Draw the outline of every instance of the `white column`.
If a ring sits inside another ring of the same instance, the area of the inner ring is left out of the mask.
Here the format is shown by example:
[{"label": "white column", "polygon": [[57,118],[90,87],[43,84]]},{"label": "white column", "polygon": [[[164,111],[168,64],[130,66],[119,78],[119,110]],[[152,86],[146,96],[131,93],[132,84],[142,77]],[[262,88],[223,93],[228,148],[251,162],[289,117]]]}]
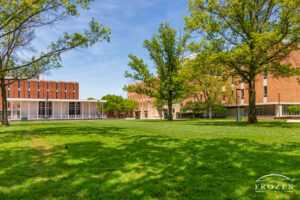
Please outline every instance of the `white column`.
[{"label": "white column", "polygon": [[89,104],[89,119],[90,117],[90,102]]},{"label": "white column", "polygon": [[37,120],[39,117],[39,102],[37,102]]},{"label": "white column", "polygon": [[67,102],[67,109],[68,107],[67,111],[68,115],[68,120],[69,118],[69,102]]},{"label": "white column", "polygon": [[30,101],[28,101],[28,119],[30,119]]},{"label": "white column", "polygon": [[52,117],[54,120],[54,108],[55,102],[52,102]]},{"label": "white column", "polygon": [[61,120],[63,118],[62,109],[63,102],[61,102]]}]

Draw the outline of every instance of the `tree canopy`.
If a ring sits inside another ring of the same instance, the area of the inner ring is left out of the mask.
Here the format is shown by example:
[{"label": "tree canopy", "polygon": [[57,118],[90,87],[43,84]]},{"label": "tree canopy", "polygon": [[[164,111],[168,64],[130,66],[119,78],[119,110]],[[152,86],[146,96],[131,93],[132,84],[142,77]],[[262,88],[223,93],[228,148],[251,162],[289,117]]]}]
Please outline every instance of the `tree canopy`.
[{"label": "tree canopy", "polygon": [[189,6],[190,16],[185,18],[186,24],[186,29],[196,34],[200,34],[204,41],[213,41],[217,43],[219,48],[219,57],[233,75],[241,76],[248,85],[249,97],[249,108],[248,123],[257,123],[256,112],[256,105],[255,78],[260,74],[269,73],[276,77],[281,76],[289,76],[299,72],[298,66],[292,68],[289,62],[282,62],[283,60],[294,59],[291,54],[292,51],[299,50],[300,38],[300,2],[287,0],[246,0],[242,1],[238,0],[219,0],[221,1],[209,0],[205,1],[201,0],[189,0]]},{"label": "tree canopy", "polygon": [[82,30],[82,33],[63,33],[62,36],[55,41],[49,42],[48,46],[44,51],[37,53],[30,57],[23,56],[24,51],[33,50],[32,42],[35,37],[35,31],[39,28],[52,25],[68,17],[74,17],[80,15],[80,9],[89,9],[89,5],[93,0],[32,0],[0,0],[0,75],[2,98],[2,124],[8,125],[7,119],[6,96],[5,88],[7,83],[4,81],[8,79],[13,81],[20,79],[30,79],[38,74],[54,68],[61,67],[61,54],[76,48],[86,48],[93,45],[98,42],[106,41],[110,41],[110,29],[106,28],[100,23],[93,19],[89,23],[89,28]]},{"label": "tree canopy", "polygon": [[144,47],[148,50],[150,58],[153,62],[156,74],[151,73],[150,67],[144,63],[143,59],[139,59],[135,56],[130,54],[129,57],[131,60],[128,64],[132,72],[125,71],[125,77],[130,78],[136,83],[125,87],[127,91],[146,95],[152,98],[167,102],[168,108],[168,120],[173,120],[172,111],[172,104],[183,95],[183,80],[179,76],[183,55],[186,49],[186,43],[188,38],[187,34],[182,37],[178,36],[176,31],[170,27],[168,23],[161,24],[158,30],[158,34],[153,35],[152,40],[144,40]]}]

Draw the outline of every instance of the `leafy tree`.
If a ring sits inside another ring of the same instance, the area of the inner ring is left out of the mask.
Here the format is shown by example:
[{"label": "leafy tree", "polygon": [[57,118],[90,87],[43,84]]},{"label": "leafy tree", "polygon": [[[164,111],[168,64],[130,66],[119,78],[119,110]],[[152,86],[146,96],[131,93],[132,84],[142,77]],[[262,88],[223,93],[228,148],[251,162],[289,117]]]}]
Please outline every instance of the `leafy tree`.
[{"label": "leafy tree", "polygon": [[124,104],[123,111],[123,112],[128,113],[129,113],[129,114],[131,117],[134,110],[138,110],[139,109],[139,105],[137,101],[128,99],[124,99],[123,104]]},{"label": "leafy tree", "polygon": [[[219,45],[219,56],[223,63],[227,66],[232,74],[237,75],[244,79],[248,86],[249,98],[249,106],[248,123],[257,123],[256,110],[256,102],[255,79],[258,74],[269,73],[276,77],[279,76],[288,76],[300,71],[292,67],[289,62],[292,58],[290,53],[294,50],[299,50],[300,36],[300,24],[299,1],[283,0],[246,0],[242,1],[238,0],[221,0],[217,1],[213,0],[189,0],[189,6],[190,16],[185,18],[186,24],[186,28],[192,32],[200,33],[204,40],[216,41]],[[286,59],[288,62],[281,62]]]},{"label": "leafy tree", "polygon": [[197,100],[203,107],[208,114],[209,118],[212,119],[212,115],[215,105],[218,105],[223,96],[225,96],[232,100],[232,93],[231,86],[227,82],[227,74],[226,76],[227,69],[216,57],[214,51],[214,45],[210,44],[204,44],[197,48],[193,50],[197,53],[192,54],[188,60],[186,61],[182,71],[182,75],[186,81],[186,88],[188,88],[188,95],[195,95]]},{"label": "leafy tree", "polygon": [[128,64],[134,73],[125,72],[125,77],[133,79],[136,82],[141,82],[138,84],[134,84],[125,86],[125,89],[130,92],[135,92],[140,94],[144,94],[152,98],[158,99],[160,101],[166,101],[168,106],[168,120],[173,120],[172,111],[172,104],[182,96],[183,90],[183,81],[179,77],[179,72],[181,68],[182,56],[184,54],[187,40],[187,35],[181,37],[177,37],[177,32],[170,27],[168,23],[161,24],[158,30],[158,34],[155,34],[151,40],[144,40],[144,46],[149,52],[150,59],[154,62],[156,75],[153,74],[147,64],[144,63],[143,59],[139,59],[133,55],[128,55],[131,60]]},{"label": "leafy tree", "polygon": [[95,100],[97,99],[93,97],[89,97],[89,98],[86,99],[88,100]]},{"label": "leafy tree", "polygon": [[7,105],[5,88],[7,84],[6,80],[11,80],[10,83],[19,79],[30,79],[38,74],[57,67],[61,67],[61,54],[76,48],[86,48],[96,43],[104,40],[109,41],[110,30],[104,27],[93,19],[89,22],[89,29],[83,30],[83,34],[77,33],[64,33],[63,37],[54,42],[49,42],[48,48],[41,52],[29,58],[24,56],[24,50],[30,50],[34,47],[31,46],[35,36],[35,29],[52,25],[68,17],[80,15],[79,9],[89,9],[89,5],[92,0],[18,0],[6,0],[0,2],[0,82],[2,97],[2,125],[8,125],[7,116]]},{"label": "leafy tree", "polygon": [[138,109],[138,103],[137,101],[125,99],[121,96],[115,95],[110,95],[110,94],[103,97],[102,96],[102,100],[107,100],[106,104],[105,102],[104,104],[103,111],[109,115],[116,117],[120,117],[120,113],[124,112],[125,113],[132,114],[132,112],[136,109]]},{"label": "leafy tree", "polygon": [[288,109],[291,114],[295,114],[299,112],[300,112],[300,106],[299,105],[295,105],[293,106],[289,106]]},{"label": "leafy tree", "polygon": [[103,111],[109,115],[111,115],[115,117],[119,117],[119,114],[124,110],[124,106],[123,102],[124,100],[122,96],[112,95],[111,96],[110,94],[103,97],[102,96],[102,100],[108,100],[106,101],[108,102],[104,103]]}]

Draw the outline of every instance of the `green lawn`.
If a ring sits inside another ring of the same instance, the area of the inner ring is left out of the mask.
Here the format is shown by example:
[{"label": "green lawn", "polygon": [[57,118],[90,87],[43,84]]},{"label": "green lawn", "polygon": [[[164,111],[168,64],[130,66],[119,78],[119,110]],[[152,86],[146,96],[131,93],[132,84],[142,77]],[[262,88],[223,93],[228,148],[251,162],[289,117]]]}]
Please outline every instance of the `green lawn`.
[{"label": "green lawn", "polygon": [[[257,125],[248,125],[227,120],[221,121],[194,120],[190,121],[144,121],[106,120],[104,121],[58,122],[37,122],[11,123],[11,127],[0,127],[0,199],[11,199],[15,200],[24,199],[63,199],[68,200],[85,199],[194,199],[215,200],[224,199],[228,200],[257,199],[300,199],[300,124],[288,124],[284,122],[266,121],[262,122]],[[295,187],[293,193],[258,193],[254,191],[255,182],[259,177],[272,173],[281,174],[295,179]]]}]

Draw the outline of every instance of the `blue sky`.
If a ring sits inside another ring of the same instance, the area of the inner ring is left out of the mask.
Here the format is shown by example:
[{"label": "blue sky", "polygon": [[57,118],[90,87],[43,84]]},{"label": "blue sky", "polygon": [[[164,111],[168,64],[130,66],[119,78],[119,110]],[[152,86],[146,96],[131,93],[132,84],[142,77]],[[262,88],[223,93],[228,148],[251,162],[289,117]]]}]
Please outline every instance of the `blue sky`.
[{"label": "blue sky", "polygon": [[82,12],[81,16],[66,20],[46,29],[40,30],[36,32],[37,36],[34,46],[37,50],[41,50],[48,44],[50,40],[55,41],[64,32],[79,32],[88,26],[89,20],[93,17],[98,21],[102,22],[105,27],[109,27],[112,31],[110,43],[99,43],[88,49],[81,49],[66,53],[63,57],[62,68],[54,70],[46,75],[45,79],[50,80],[77,81],[80,86],[80,98],[83,99],[90,97],[100,98],[107,94],[116,94],[126,97],[126,93],[122,89],[124,85],[131,82],[124,78],[124,72],[129,69],[127,65],[129,61],[128,56],[131,53],[147,60],[148,56],[147,51],[142,46],[144,40],[151,38],[153,34],[157,32],[158,27],[161,22],[169,22],[172,27],[178,30],[182,29],[184,26],[183,16],[188,15],[187,8],[188,4],[187,0],[96,0],[91,6],[91,10]]}]

